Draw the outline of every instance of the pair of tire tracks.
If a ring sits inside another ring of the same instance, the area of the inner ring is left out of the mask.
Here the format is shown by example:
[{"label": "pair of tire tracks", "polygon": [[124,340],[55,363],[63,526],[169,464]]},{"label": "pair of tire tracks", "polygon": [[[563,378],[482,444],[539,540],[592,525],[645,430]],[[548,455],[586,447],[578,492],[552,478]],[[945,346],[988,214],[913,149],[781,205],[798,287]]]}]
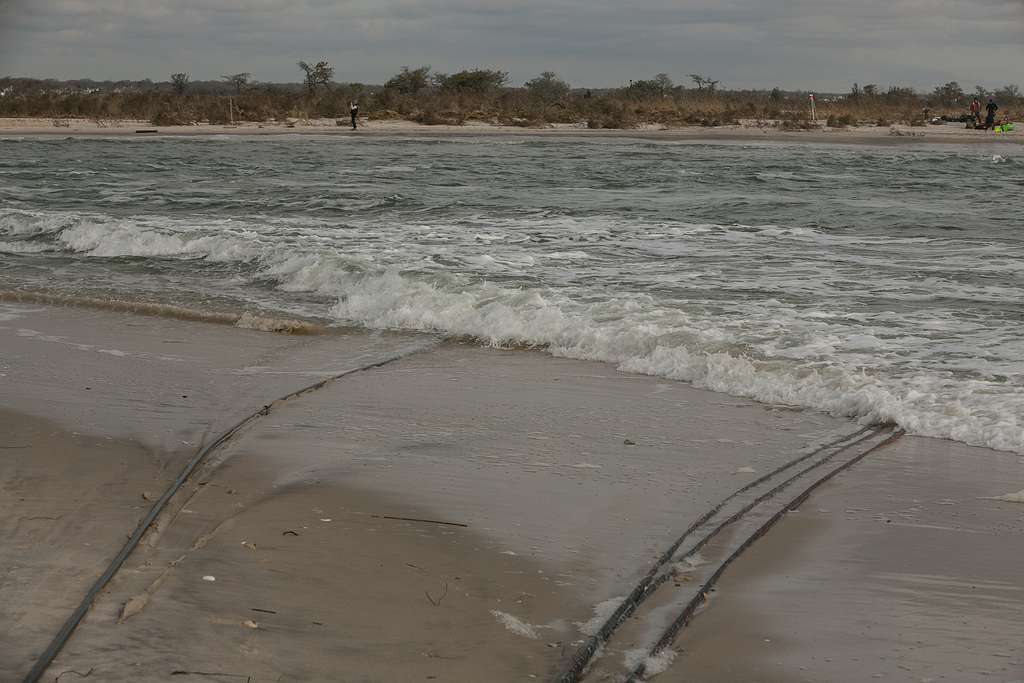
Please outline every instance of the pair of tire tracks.
[{"label": "pair of tire tracks", "polygon": [[[832,441],[779,467],[736,491],[699,518],[668,548],[600,629],[574,653],[565,669],[557,678],[558,683],[575,683],[581,680],[601,649],[615,633],[657,589],[673,577],[672,566],[678,561],[695,554],[723,530],[737,522],[785,488],[821,468],[842,453],[870,441],[870,447],[840,460],[839,464],[791,499],[717,565],[715,570],[648,652],[648,656],[656,656],[670,646],[679,632],[691,619],[705,596],[730,563],[789,511],[799,505],[814,489],[862,459],[871,452],[898,439],[904,433],[890,424],[877,427],[867,427]],[[244,418],[197,452],[143,518],[121,549],[94,583],[23,679],[23,683],[37,683],[66,644],[93,604],[167,507],[171,500],[209,456],[236,438],[250,426],[284,403],[316,391],[347,376],[375,369],[437,347],[439,340],[431,339],[410,346],[380,360],[330,376],[280,397]],[[642,662],[628,674],[628,681],[640,680],[646,672]],[[681,552],[680,548],[695,535],[700,538]],[[810,465],[791,475],[793,470],[809,460]],[[728,511],[733,513],[723,521],[719,521]],[[776,484],[780,474],[788,477]]]},{"label": "pair of tire tracks", "polygon": [[[647,662],[666,651],[704,603],[708,594],[729,565],[788,512],[795,509],[818,487],[855,464],[874,451],[899,439],[905,432],[891,423],[866,427],[829,441],[793,459],[735,491],[702,515],[671,544],[597,631],[576,650],[554,680],[558,683],[576,683],[586,677],[600,660],[601,652],[624,627],[637,626],[654,610],[647,603],[660,587],[679,576],[680,563],[694,557],[725,530],[738,530],[725,544],[718,559],[700,572],[703,580],[693,582],[690,567],[685,570],[689,582],[676,584],[678,590],[660,595],[662,602],[658,609],[674,609],[677,616],[663,628],[657,640],[646,648],[638,664],[626,668],[625,679],[628,683],[643,679],[647,671]],[[797,487],[797,495],[777,501],[782,491]]]},{"label": "pair of tire tracks", "polygon": [[436,338],[431,338],[405,346],[379,360],[326,377],[316,382],[284,395],[252,413],[221,434],[213,441],[201,449],[191,458],[177,477],[157,500],[104,571],[97,579],[22,680],[22,683],[37,683],[69,640],[96,600],[167,507],[171,500],[206,460],[214,453],[243,433],[246,429],[286,402],[317,391],[345,377],[378,368],[408,357],[434,349],[441,341]]}]

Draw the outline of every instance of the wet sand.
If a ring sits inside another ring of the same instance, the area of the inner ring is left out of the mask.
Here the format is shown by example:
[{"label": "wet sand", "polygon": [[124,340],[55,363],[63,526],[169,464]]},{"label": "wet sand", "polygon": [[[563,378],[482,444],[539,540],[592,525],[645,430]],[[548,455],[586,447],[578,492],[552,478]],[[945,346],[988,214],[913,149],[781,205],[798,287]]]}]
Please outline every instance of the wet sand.
[{"label": "wet sand", "polygon": [[[159,492],[165,484],[153,454],[138,443],[62,430],[51,422],[1,409],[0,417],[0,547],[0,679],[8,681],[25,672],[40,649],[55,632],[137,522],[144,505],[143,491]],[[5,392],[3,406],[11,405]]]},{"label": "wet sand", "polygon": [[4,494],[0,499],[0,643],[0,680],[12,679],[11,671],[23,673],[155,501],[200,446],[273,399],[331,375],[399,353],[424,342],[400,335],[344,337],[278,335],[211,324],[190,324],[170,319],[29,304],[0,304],[0,459],[0,477]]},{"label": "wet sand", "polygon": [[1024,460],[1020,456],[930,439],[906,437],[825,485],[732,566],[703,611],[677,641],[674,665],[658,681],[759,681],[765,683],[808,681],[1024,681],[1024,581],[1020,563],[1024,553],[1024,505],[992,499],[1024,486]]},{"label": "wet sand", "polygon": [[[197,448],[264,404],[269,411],[209,456],[113,580],[46,676],[74,670],[108,681],[189,680],[550,680],[584,639],[596,606],[627,593],[682,528],[730,493],[817,442],[858,429],[845,420],[713,394],[676,382],[619,373],[608,365],[552,358],[535,352],[486,349],[411,335],[336,334],[295,337],[164,318],[39,305],[1,304],[0,432],[11,435],[4,459],[0,534],[0,679],[15,679],[26,670],[159,492]],[[862,573],[831,575],[874,548],[854,522],[879,525],[868,513],[838,515],[865,491],[843,492],[858,481],[882,501],[856,505],[890,517],[922,500],[930,502],[904,535],[885,544],[885,556],[900,567],[932,562],[931,574],[956,581],[1006,582],[1019,555],[1024,506],[974,499],[1019,490],[1020,457],[923,438],[864,462],[812,498],[730,568],[713,599],[676,644],[682,651],[665,680],[759,680],[775,653],[747,642],[774,628],[792,632],[795,619],[771,620],[786,611],[760,599],[767,581],[804,615],[845,610],[871,633],[918,629],[913,601],[843,602],[858,587],[877,591],[878,579]],[[870,637],[857,640],[819,625],[788,640],[784,680],[797,680],[807,659],[833,647],[875,653]],[[997,617],[999,589],[991,588],[983,601],[959,603],[960,614],[980,629],[1003,628],[993,642],[1003,649],[1018,629]],[[984,528],[956,561],[959,534],[932,556],[923,529],[946,525],[954,511]],[[271,403],[282,394],[356,368],[367,368],[285,402]],[[922,624],[920,638],[939,648],[959,634]],[[833,509],[819,526],[792,528],[813,508]],[[804,567],[816,577],[814,602],[808,605]],[[991,571],[977,573],[966,558],[982,558]],[[856,668],[821,669],[838,680]]]},{"label": "wet sand", "polygon": [[442,137],[487,136],[520,136],[613,138],[618,137],[679,141],[798,142],[887,145],[910,144],[1024,144],[1024,126],[1018,125],[1014,132],[997,134],[991,131],[967,130],[960,123],[914,127],[899,125],[885,127],[867,126],[790,131],[747,123],[709,128],[699,126],[671,128],[650,124],[631,129],[591,129],[575,124],[555,124],[540,128],[528,128],[471,121],[463,125],[424,125],[409,121],[389,120],[361,122],[359,129],[354,131],[346,124],[339,127],[332,118],[301,122],[294,125],[243,123],[235,125],[201,124],[186,126],[155,126],[145,121],[124,121],[102,126],[91,120],[69,118],[67,127],[55,126],[52,119],[0,118],[0,136],[44,136],[70,137],[93,136],[142,138],[153,134],[171,136],[253,135],[260,136],[295,135],[320,135],[339,136],[376,135]]}]

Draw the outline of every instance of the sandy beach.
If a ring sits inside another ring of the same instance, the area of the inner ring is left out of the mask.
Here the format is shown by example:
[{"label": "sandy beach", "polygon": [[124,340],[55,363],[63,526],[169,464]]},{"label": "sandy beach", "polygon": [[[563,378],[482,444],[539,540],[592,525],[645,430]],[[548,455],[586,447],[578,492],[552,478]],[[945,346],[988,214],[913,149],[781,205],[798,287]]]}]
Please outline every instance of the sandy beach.
[{"label": "sandy beach", "polygon": [[[613,629],[583,680],[615,680],[642,662],[662,680],[1016,680],[1023,676],[1015,560],[1024,550],[1024,506],[996,498],[1024,487],[1020,457],[940,440],[905,437],[817,413],[723,396],[678,382],[622,373],[604,364],[448,342],[426,335],[347,332],[294,336],[184,320],[34,303],[0,304],[4,506],[0,556],[0,678],[16,680],[26,673],[111,558],[188,460],[248,416],[257,416],[206,456],[97,599],[43,680],[73,671],[104,681],[208,680],[212,681],[433,680],[571,680],[571,664],[653,566],[669,577]],[[676,615],[651,604],[673,605],[707,579],[721,549],[743,540],[772,506],[781,519],[709,584],[702,607],[665,654],[643,659]],[[699,555],[662,555],[702,515],[770,486],[774,492],[710,538]],[[847,458],[852,465],[796,504],[801,493]]]},{"label": "sandy beach", "polygon": [[288,124],[266,123],[242,123],[231,125],[154,126],[146,121],[99,122],[85,119],[59,119],[59,126],[51,119],[23,118],[0,118],[0,136],[71,136],[142,137],[146,135],[185,136],[235,135],[275,136],[280,135],[310,135],[471,136],[494,135],[558,137],[572,136],[710,141],[772,141],[878,145],[917,143],[956,144],[1024,143],[1024,131],[1021,127],[1010,133],[994,133],[990,131],[968,130],[958,123],[912,127],[904,125],[879,126],[859,126],[790,131],[765,123],[751,120],[727,126],[670,128],[655,124],[643,124],[633,129],[607,129],[591,130],[576,124],[551,124],[543,128],[508,126],[470,120],[463,125],[423,125],[411,121],[393,120],[361,121],[359,129],[353,131],[345,120],[339,124],[333,119],[319,119]]},{"label": "sandy beach", "polygon": [[[990,492],[997,481],[1020,482],[1022,466],[1019,456],[959,447],[946,442],[907,437],[828,484],[752,549],[722,582],[706,610],[677,643],[679,654],[666,681],[831,681],[1020,680],[1024,670],[1019,618],[1024,596],[1018,570],[1010,553],[1019,553],[1024,514],[1020,504],[996,499]],[[739,649],[744,658],[726,656]]]},{"label": "sandy beach", "polygon": [[1022,2],[498,3],[436,2],[0,2],[0,542],[0,683],[1024,683],[1024,94],[1020,82]]}]

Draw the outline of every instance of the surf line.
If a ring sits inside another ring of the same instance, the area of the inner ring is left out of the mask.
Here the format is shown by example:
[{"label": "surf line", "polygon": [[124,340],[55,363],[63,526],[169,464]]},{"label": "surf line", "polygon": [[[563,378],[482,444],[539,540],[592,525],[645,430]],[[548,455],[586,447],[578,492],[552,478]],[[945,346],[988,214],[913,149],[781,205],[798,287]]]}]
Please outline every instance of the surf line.
[{"label": "surf line", "polygon": [[234,326],[239,328],[294,335],[318,335],[327,333],[328,328],[308,321],[263,317],[247,312],[238,313],[209,311],[153,302],[125,300],[37,291],[0,290],[0,302],[39,304],[89,309],[133,314]]},{"label": "surf line", "polygon": [[323,388],[347,376],[376,369],[402,359],[435,349],[441,340],[433,338],[405,348],[381,360],[333,375],[280,397],[244,418],[197,452],[137,526],[135,530],[101,575],[95,582],[23,679],[21,683],[37,683],[68,641],[99,595],[139,544],[146,533],[174,495],[180,490],[199,466],[211,454],[242,433],[245,429],[272,412],[275,408],[288,401]]},{"label": "surf line", "polygon": [[[688,539],[708,525],[714,525],[716,516],[731,503],[743,504],[740,509],[705,533],[682,557],[691,556],[722,530],[740,519],[763,502],[805,475],[829,462],[842,452],[887,433],[889,438],[839,466],[798,496],[798,500],[805,498],[814,488],[858,461],[876,448],[902,436],[903,432],[890,424],[868,426],[830,440],[789,461],[731,493],[693,522],[659,558],[618,607],[605,621],[597,632],[574,652],[566,666],[554,680],[558,683],[576,683],[582,679],[595,656],[616,631],[656,589],[671,577],[670,567],[680,548]],[[772,479],[822,454],[818,460],[776,484]],[[746,502],[741,497],[764,484],[772,487],[763,492]],[[782,509],[787,510],[795,506],[796,501],[792,501]],[[767,526],[759,534],[748,541],[748,545],[767,530]],[[717,573],[704,589],[709,588],[717,578]],[[683,623],[693,614],[691,609]]]}]

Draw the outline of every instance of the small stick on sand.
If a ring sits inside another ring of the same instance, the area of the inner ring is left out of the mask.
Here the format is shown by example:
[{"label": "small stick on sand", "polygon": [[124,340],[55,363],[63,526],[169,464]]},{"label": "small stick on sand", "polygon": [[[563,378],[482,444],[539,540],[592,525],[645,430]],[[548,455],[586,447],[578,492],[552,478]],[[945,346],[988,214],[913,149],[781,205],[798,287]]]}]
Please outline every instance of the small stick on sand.
[{"label": "small stick on sand", "polygon": [[424,591],[427,598],[434,607],[439,606],[443,600],[446,596],[448,591],[448,584],[446,581],[443,592],[439,598],[435,601],[427,591]]},{"label": "small stick on sand", "polygon": [[377,515],[375,514],[370,516],[375,518],[405,521],[419,522],[455,526],[466,528],[468,528],[468,524],[434,520],[382,515]]}]

